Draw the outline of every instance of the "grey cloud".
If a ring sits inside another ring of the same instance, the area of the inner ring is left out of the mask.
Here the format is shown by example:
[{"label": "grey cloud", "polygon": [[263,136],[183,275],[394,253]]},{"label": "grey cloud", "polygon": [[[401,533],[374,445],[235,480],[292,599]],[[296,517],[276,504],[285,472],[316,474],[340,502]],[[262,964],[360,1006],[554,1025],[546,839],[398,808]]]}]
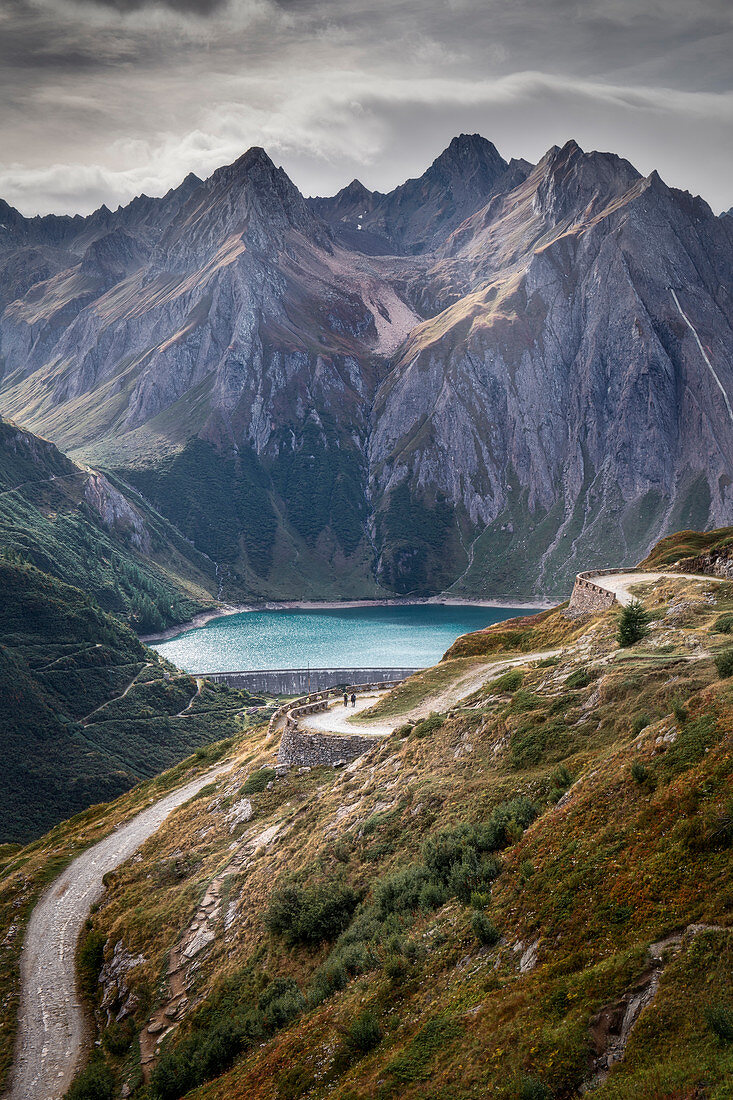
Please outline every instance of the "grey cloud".
[{"label": "grey cloud", "polygon": [[264,145],[307,193],[334,191],[355,174],[380,190],[421,171],[457,131],[480,130],[506,154],[536,159],[551,145],[573,136],[584,146],[615,149],[647,172],[656,166],[671,183],[701,192],[720,208],[731,204],[733,7],[717,0],[584,0],[393,0],[156,0],[0,0],[0,194],[26,212],[87,209],[103,200],[112,205],[142,190],[160,194],[191,170],[204,175],[253,144]]},{"label": "grey cloud", "polygon": [[85,3],[98,5],[105,8],[109,8],[121,13],[127,13],[163,6],[179,12],[201,16],[208,16],[214,11],[226,5],[229,0],[84,0]]}]

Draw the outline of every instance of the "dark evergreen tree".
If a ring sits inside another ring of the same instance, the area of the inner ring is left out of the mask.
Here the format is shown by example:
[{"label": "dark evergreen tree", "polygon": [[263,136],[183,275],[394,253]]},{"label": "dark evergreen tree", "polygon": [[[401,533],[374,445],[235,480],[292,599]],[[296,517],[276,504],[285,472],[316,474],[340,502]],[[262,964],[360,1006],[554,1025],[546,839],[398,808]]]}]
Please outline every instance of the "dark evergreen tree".
[{"label": "dark evergreen tree", "polygon": [[617,640],[620,646],[625,647],[632,645],[645,637],[649,632],[649,625],[651,617],[639,600],[634,599],[626,606],[621,609],[618,620]]}]

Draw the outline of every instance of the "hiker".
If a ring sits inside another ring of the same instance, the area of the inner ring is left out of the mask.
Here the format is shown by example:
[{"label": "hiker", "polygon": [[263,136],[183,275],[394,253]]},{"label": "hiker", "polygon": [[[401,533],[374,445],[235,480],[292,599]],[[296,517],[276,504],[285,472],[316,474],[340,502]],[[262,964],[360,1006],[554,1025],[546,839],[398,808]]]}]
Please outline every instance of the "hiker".
[{"label": "hiker", "polygon": [[351,697],[351,701],[352,707],[355,707],[356,697],[355,693],[353,692],[352,691]]},{"label": "hiker", "polygon": [[344,691],[343,702],[344,700],[344,708],[348,707],[348,695],[347,691]]}]

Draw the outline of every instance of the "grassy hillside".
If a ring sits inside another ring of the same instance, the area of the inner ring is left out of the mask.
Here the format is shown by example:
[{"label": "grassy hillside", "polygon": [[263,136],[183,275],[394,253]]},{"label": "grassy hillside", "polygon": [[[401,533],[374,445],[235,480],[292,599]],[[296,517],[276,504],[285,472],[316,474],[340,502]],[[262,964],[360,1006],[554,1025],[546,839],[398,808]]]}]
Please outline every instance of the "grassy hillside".
[{"label": "grassy hillside", "polygon": [[687,571],[691,571],[696,568],[706,572],[717,558],[730,559],[733,555],[733,527],[726,527],[704,532],[691,530],[677,532],[661,540],[641,564],[642,568],[650,570],[664,568],[680,563],[680,567]]},{"label": "grassy hillside", "polygon": [[0,559],[0,748],[4,765],[0,785],[0,842],[28,840],[91,804],[115,797],[143,778],[153,776],[197,748],[232,734],[243,725],[242,712],[260,699],[208,683],[200,694],[195,678],[180,674],[140,642],[131,630],[93,603],[86,594],[24,563]]},{"label": "grassy hillside", "polygon": [[216,583],[214,563],[193,548],[168,521],[159,516],[139,495],[117,479],[75,465],[52,444],[0,418],[0,548],[15,553],[59,579],[84,589],[105,609],[126,620],[141,633],[152,632],[186,620],[205,607],[213,606]]},{"label": "grassy hillside", "polygon": [[[170,1100],[185,1094],[208,1100],[323,1098],[561,1100],[593,1087],[599,1100],[729,1100],[733,1093],[733,661],[729,635],[733,621],[733,584],[679,579],[637,589],[652,618],[649,635],[632,647],[618,648],[614,610],[571,624],[557,611],[468,636],[442,671],[381,704],[400,723],[395,732],[347,770],[320,768],[276,779],[268,769],[274,747],[263,730],[251,734],[249,757],[233,775],[176,813],[130,862],[108,878],[104,901],[93,915],[84,956],[102,1044],[80,1096],[116,1095],[124,1082],[137,1097]],[[417,723],[409,715],[445,695],[446,677],[476,670],[481,653],[516,657],[520,667],[498,674],[488,659],[474,694]],[[108,967],[119,958],[132,961],[119,981]],[[534,650],[556,647],[562,652],[538,660]]]}]

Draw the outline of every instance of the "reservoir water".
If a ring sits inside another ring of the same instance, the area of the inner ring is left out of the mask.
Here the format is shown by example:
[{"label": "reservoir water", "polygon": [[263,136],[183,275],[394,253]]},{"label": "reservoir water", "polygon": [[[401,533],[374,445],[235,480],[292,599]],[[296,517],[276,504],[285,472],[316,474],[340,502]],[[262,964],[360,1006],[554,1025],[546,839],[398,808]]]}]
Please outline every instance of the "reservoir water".
[{"label": "reservoir water", "polygon": [[335,609],[288,609],[245,612],[213,619],[204,626],[188,630],[169,640],[152,646],[180,668],[193,673],[270,669],[371,667],[375,668],[426,667],[435,664],[458,636],[515,616],[533,614],[541,609],[432,604],[346,607]]}]

